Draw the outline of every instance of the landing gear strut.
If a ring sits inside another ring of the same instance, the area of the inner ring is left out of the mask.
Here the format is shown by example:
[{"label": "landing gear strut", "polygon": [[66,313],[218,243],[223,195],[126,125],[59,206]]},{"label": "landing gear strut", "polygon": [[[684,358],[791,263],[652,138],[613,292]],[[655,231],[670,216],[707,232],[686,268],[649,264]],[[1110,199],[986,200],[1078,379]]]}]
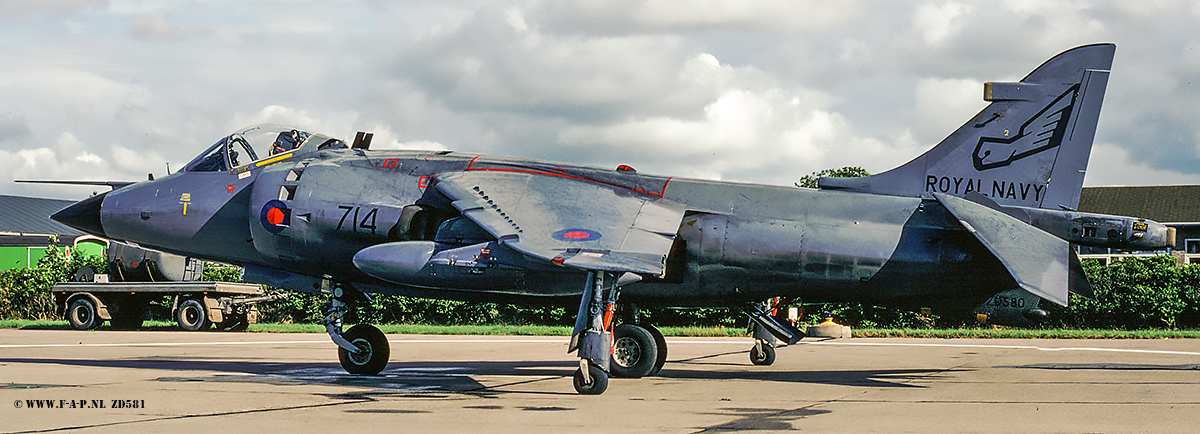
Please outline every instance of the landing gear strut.
[{"label": "landing gear strut", "polygon": [[784,341],[788,345],[795,345],[805,334],[789,324],[780,322],[772,315],[777,303],[777,299],[773,299],[763,303],[756,303],[743,308],[743,312],[747,314],[751,320],[748,332],[755,338],[755,343],[749,353],[751,364],[765,366],[773,364],[776,358],[776,345],[779,340]]},{"label": "landing gear strut", "polygon": [[322,322],[331,338],[338,346],[338,353],[341,366],[349,373],[357,375],[376,375],[385,368],[390,356],[389,344],[384,334],[377,328],[368,324],[357,324],[345,332],[342,331],[343,320],[350,308],[349,304],[361,299],[370,300],[368,295],[342,284],[333,284],[331,301],[325,306],[327,315]]},{"label": "landing gear strut", "polygon": [[618,294],[614,273],[589,270],[568,352],[579,350],[580,368],[575,372],[573,384],[579,394],[601,394],[606,390],[611,363],[613,315]]}]

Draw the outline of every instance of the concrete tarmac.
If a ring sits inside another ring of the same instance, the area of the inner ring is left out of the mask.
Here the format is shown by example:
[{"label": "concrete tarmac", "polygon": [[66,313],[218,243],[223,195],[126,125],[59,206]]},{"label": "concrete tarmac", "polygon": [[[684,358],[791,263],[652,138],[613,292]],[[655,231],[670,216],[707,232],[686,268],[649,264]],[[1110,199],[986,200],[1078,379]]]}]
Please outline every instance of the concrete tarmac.
[{"label": "concrete tarmac", "polygon": [[570,381],[578,361],[566,353],[566,337],[419,336],[390,334],[392,361],[381,376],[357,377],[346,374],[337,363],[335,346],[324,335],[202,332],[18,330],[0,329],[0,432],[360,432],[364,431],[477,433],[806,431],[823,433],[1110,432],[1196,432],[1200,426],[1200,340],[1020,340],[848,339],[812,341],[780,349],[774,366],[753,366],[748,361],[749,338],[669,338],[669,362],[658,377],[639,379],[613,379],[603,396],[576,396]]}]

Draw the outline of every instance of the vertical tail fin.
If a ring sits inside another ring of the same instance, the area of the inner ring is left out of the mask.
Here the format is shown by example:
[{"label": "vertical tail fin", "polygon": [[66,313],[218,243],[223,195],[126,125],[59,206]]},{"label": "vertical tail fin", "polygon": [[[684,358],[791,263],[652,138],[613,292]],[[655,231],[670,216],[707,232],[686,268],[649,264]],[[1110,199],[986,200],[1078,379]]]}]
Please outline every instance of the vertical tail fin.
[{"label": "vertical tail fin", "polygon": [[984,99],[992,103],[927,152],[900,167],[876,175],[857,178],[820,178],[820,188],[881,194],[932,198],[934,193],[962,196],[973,191],[988,197],[1000,204],[1044,208],[1077,207],[1115,49],[1114,44],[1096,44],[1074,48],[1051,58],[1020,81],[1013,83],[984,83]]}]

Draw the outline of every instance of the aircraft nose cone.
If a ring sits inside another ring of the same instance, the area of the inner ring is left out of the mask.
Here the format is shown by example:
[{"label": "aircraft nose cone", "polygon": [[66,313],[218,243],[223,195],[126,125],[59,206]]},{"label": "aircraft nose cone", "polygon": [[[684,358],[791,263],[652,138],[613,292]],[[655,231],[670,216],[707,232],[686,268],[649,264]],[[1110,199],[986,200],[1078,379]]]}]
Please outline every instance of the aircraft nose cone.
[{"label": "aircraft nose cone", "polygon": [[108,192],[105,192],[76,203],[50,216],[52,220],[97,236],[106,237],[101,220],[101,205]]}]

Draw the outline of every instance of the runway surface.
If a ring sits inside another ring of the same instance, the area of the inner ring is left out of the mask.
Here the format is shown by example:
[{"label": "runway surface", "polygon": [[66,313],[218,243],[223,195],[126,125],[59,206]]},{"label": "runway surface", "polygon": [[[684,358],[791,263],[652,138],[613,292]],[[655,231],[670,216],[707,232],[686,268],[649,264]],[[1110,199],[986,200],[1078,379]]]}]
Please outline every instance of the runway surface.
[{"label": "runway surface", "polygon": [[603,396],[576,396],[569,379],[577,366],[562,337],[515,337],[390,335],[392,361],[380,377],[354,377],[343,372],[337,363],[335,346],[324,335],[205,332],[129,332],[2,329],[0,333],[0,432],[246,432],[357,432],[364,431],[488,433],[576,432],[707,432],[796,430],[825,433],[894,432],[932,433],[991,432],[1195,432],[1200,424],[1200,340],[999,340],[859,339],[812,341],[780,349],[774,366],[752,366],[746,355],[752,341],[742,338],[669,338],[669,362],[657,378],[613,379]]}]

